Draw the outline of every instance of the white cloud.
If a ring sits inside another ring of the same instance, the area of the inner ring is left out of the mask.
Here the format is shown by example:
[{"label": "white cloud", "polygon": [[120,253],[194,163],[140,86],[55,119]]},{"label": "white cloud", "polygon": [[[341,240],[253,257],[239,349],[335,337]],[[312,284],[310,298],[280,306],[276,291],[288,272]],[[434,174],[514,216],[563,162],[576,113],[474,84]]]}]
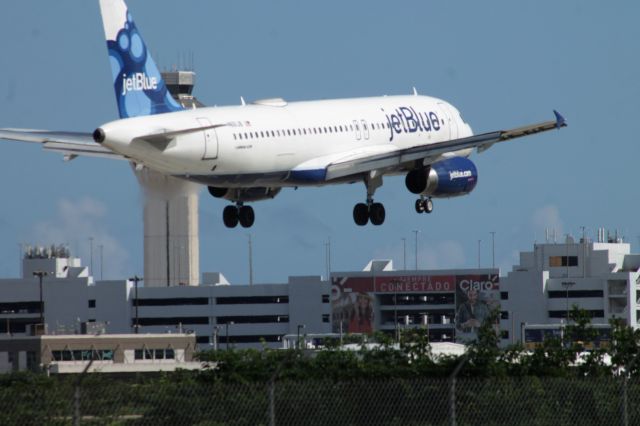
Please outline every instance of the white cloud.
[{"label": "white cloud", "polygon": [[418,267],[421,269],[448,269],[460,267],[463,267],[465,263],[465,257],[464,250],[461,244],[455,241],[449,240],[438,242],[434,244],[429,244],[427,243],[425,248],[419,248],[419,262]]},{"label": "white cloud", "polygon": [[[464,266],[466,259],[462,245],[457,242],[449,240],[431,243],[423,241],[419,241],[418,246],[418,269],[450,269]],[[395,270],[402,270],[404,257],[402,243],[376,251],[374,255],[376,259],[393,259]],[[406,265],[409,270],[415,268],[415,246],[409,241],[407,241],[406,250]]]},{"label": "white cloud", "polygon": [[35,224],[32,233],[32,240],[35,245],[68,244],[72,252],[72,256],[81,256],[83,265],[89,266],[91,262],[89,237],[93,237],[93,274],[96,279],[100,279],[100,245],[103,249],[104,279],[114,279],[126,277],[131,268],[128,260],[130,256],[121,244],[108,231],[105,226],[106,207],[101,201],[90,198],[85,198],[78,200],[60,199],[57,204],[56,216]]},{"label": "white cloud", "polygon": [[554,205],[547,205],[535,210],[532,215],[532,223],[536,232],[543,231],[547,228],[550,233],[556,232],[556,235],[560,236],[563,235],[563,225],[558,208]]}]

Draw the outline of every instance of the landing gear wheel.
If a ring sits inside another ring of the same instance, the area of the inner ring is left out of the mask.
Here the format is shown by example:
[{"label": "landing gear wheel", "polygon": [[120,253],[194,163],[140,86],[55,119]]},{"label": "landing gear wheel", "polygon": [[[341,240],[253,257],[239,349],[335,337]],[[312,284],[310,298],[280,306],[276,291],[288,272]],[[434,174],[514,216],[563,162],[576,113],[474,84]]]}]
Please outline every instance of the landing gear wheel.
[{"label": "landing gear wheel", "polygon": [[433,207],[433,202],[431,198],[428,198],[423,202],[424,206],[424,210],[426,213],[430,213],[433,211],[434,205]]},{"label": "landing gear wheel", "polygon": [[235,228],[238,224],[239,219],[238,208],[235,206],[226,206],[223,211],[223,221],[226,227],[231,228]]},{"label": "landing gear wheel", "polygon": [[238,217],[241,227],[248,228],[252,226],[255,220],[255,216],[253,208],[250,206],[241,206],[238,211]]},{"label": "landing gear wheel", "polygon": [[358,226],[362,226],[366,225],[369,219],[369,209],[367,205],[363,203],[359,203],[355,205],[353,211],[353,215],[354,221]]},{"label": "landing gear wheel", "polygon": [[370,206],[369,213],[369,217],[372,224],[377,226],[382,224],[385,219],[385,210],[383,204],[379,203],[374,203]]},{"label": "landing gear wheel", "polygon": [[422,199],[418,199],[415,203],[415,208],[416,212],[420,214],[425,212],[425,205]]}]

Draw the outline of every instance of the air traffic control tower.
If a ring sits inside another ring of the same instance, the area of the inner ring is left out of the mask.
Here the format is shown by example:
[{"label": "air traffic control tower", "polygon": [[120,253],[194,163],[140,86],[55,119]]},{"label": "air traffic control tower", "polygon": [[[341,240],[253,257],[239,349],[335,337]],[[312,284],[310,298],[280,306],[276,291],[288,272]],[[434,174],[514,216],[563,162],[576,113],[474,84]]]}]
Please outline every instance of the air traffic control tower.
[{"label": "air traffic control tower", "polygon": [[[201,186],[147,169],[133,167],[134,172],[144,192],[144,287],[163,287],[181,285],[198,285],[200,272],[199,262],[198,195]],[[204,106],[192,94],[196,74],[192,71],[172,71],[161,73],[172,96],[185,108],[193,109]]]}]

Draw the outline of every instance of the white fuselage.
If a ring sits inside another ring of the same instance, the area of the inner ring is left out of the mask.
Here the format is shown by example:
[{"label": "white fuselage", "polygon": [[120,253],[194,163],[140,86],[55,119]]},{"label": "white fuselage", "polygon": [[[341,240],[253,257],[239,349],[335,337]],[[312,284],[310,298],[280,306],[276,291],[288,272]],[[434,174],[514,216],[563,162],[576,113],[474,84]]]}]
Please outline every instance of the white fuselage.
[{"label": "white fuselage", "polygon": [[[473,133],[455,108],[446,102],[432,97],[411,95],[286,103],[279,99],[266,100],[247,105],[205,108],[118,120],[102,126],[106,136],[103,145],[148,167],[169,175],[181,177],[210,185],[222,185],[226,187],[242,187],[256,184],[276,187],[297,185],[287,178],[292,170],[311,170],[324,167],[332,161],[349,156],[368,155],[469,136]],[[214,128],[182,133],[165,140],[143,137],[147,135],[210,127]],[[468,156],[471,150],[466,150],[455,154]]]}]

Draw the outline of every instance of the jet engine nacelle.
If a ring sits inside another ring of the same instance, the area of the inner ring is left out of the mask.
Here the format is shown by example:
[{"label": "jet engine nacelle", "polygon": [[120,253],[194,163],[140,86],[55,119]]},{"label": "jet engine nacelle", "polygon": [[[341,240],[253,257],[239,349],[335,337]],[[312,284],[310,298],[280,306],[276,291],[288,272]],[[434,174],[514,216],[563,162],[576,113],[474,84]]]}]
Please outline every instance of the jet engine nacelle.
[{"label": "jet engine nacelle", "polygon": [[217,198],[224,198],[231,201],[238,202],[250,202],[273,198],[280,192],[281,188],[260,187],[242,188],[222,188],[209,186],[208,189],[211,195]]},{"label": "jet engine nacelle", "polygon": [[477,170],[475,164],[469,159],[462,157],[453,157],[448,159],[436,162],[427,167],[410,171],[407,175],[405,181],[406,185],[411,193],[443,198],[464,195],[469,193],[475,188],[478,178]]}]

